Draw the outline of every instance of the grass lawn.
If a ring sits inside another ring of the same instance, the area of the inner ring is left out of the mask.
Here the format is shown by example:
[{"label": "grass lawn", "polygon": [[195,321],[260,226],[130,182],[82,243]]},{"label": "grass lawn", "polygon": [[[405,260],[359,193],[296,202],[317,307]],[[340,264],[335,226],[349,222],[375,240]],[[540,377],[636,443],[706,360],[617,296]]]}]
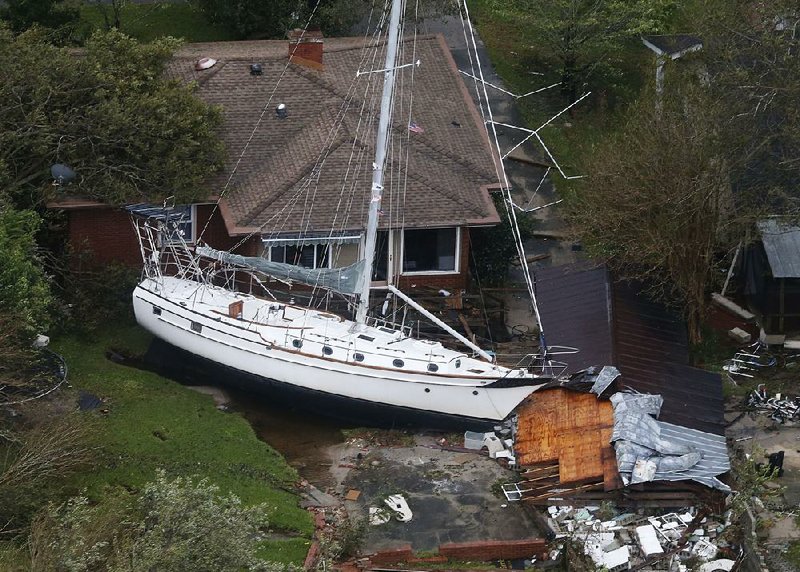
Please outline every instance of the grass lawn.
[{"label": "grass lawn", "polygon": [[185,476],[197,479],[205,478],[219,486],[223,493],[233,492],[247,504],[267,504],[272,528],[289,536],[266,541],[260,553],[272,561],[301,563],[307,551],[313,531],[313,524],[308,512],[298,507],[298,497],[292,490],[298,475],[274,449],[258,439],[246,420],[238,415],[217,410],[211,398],[154,374],[114,363],[105,358],[107,348],[119,348],[135,354],[144,352],[151,337],[138,327],[132,325],[117,327],[91,341],[63,338],[53,344],[53,349],[64,356],[70,368],[70,381],[73,386],[103,397],[108,414],[96,413],[94,438],[100,451],[97,467],[73,477],[75,490],[85,489],[90,498],[102,499],[104,495],[117,493],[121,490],[137,490],[155,477],[157,468],[163,468],[169,476]]},{"label": "grass lawn", "polygon": [[[209,22],[199,9],[188,3],[169,3],[142,4],[128,3],[123,6],[120,19],[121,31],[141,41],[147,42],[163,36],[182,38],[187,42],[207,42],[233,40],[237,39],[229,31],[222,27]],[[81,7],[81,18],[95,28],[105,27],[103,9],[107,11],[109,19],[114,19],[109,5],[85,5]]]}]

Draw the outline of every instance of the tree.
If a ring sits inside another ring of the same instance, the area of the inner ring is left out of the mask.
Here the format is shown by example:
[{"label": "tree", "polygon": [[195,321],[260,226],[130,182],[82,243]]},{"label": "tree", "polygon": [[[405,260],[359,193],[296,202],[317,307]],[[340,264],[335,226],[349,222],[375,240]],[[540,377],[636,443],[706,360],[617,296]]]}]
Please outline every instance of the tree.
[{"label": "tree", "polygon": [[599,146],[585,151],[588,177],[572,187],[568,196],[572,226],[592,252],[605,259],[624,276],[642,279],[650,286],[655,297],[678,305],[685,312],[692,341],[699,340],[701,323],[722,257],[752,234],[753,223],[768,214],[782,214],[796,219],[800,213],[797,184],[800,179],[800,112],[795,102],[800,94],[800,40],[792,29],[799,14],[794,0],[765,3],[755,0],[720,1],[708,0],[696,6],[695,23],[706,45],[700,55],[706,71],[700,78],[691,74],[677,61],[667,73],[662,113],[657,110],[652,97],[645,96],[628,110],[623,125]]},{"label": "tree", "polygon": [[[384,6],[368,0],[316,0],[309,0],[303,18],[304,22],[316,7],[315,17],[311,21],[311,25],[320,27],[324,34],[328,36],[339,36],[358,35],[355,30],[369,19],[370,12],[374,10],[372,21],[373,26],[379,19],[378,10]],[[432,17],[434,18],[455,13],[458,7],[456,0],[419,0],[415,2],[409,2],[406,6],[406,18],[421,20]],[[410,23],[407,28],[411,28]]]},{"label": "tree", "polygon": [[0,19],[5,20],[13,31],[18,32],[24,31],[35,25],[63,32],[69,32],[76,26],[80,18],[79,4],[72,0],[6,0],[0,7]]},{"label": "tree", "polygon": [[43,570],[93,570],[100,569],[118,571],[162,570],[185,571],[204,570],[227,571],[252,570],[270,571],[285,569],[260,560],[256,554],[260,535],[267,525],[264,506],[245,507],[235,495],[221,496],[218,488],[204,480],[196,483],[182,478],[168,480],[162,470],[131,502],[120,498],[93,507],[85,497],[76,497],[58,507],[49,507],[33,524],[30,541],[32,568]]},{"label": "tree", "polygon": [[562,92],[571,104],[580,94],[602,78],[607,81],[619,75],[619,65],[627,43],[638,39],[641,34],[656,33],[664,26],[675,6],[675,0],[491,0],[494,10],[517,22],[526,29],[526,35],[533,44],[542,64],[549,66],[560,79]]},{"label": "tree", "polygon": [[206,15],[213,22],[226,27],[241,39],[284,38],[286,31],[292,27],[294,13],[299,13],[305,3],[299,0],[194,0],[196,4]]},{"label": "tree", "polygon": [[708,292],[716,274],[717,254],[733,240],[730,232],[736,221],[730,188],[729,142],[723,136],[726,127],[724,108],[706,89],[690,85],[671,94],[657,111],[653,97],[644,97],[628,111],[626,122],[599,147],[590,150],[583,169],[590,175],[576,184],[568,198],[568,214],[573,228],[592,254],[604,259],[623,276],[642,280],[655,298],[677,304],[685,313],[692,341],[698,340]]},{"label": "tree", "polygon": [[707,40],[704,56],[709,72],[709,87],[723,99],[729,115],[735,123],[735,130],[729,137],[744,140],[744,144],[736,147],[741,154],[733,165],[732,182],[740,209],[757,214],[786,214],[796,218],[800,212],[800,204],[797,190],[800,179],[800,109],[796,103],[800,98],[800,36],[797,32],[800,6],[795,0],[776,0],[772,3],[753,0],[718,1],[706,0],[711,4],[702,8],[701,31]]},{"label": "tree", "polygon": [[223,147],[216,132],[222,118],[219,112],[194,96],[192,87],[165,77],[165,69],[179,43],[170,37],[143,45],[115,30],[92,34],[82,55],[51,45],[41,31],[33,29],[16,36],[0,26],[0,60],[5,74],[0,86],[0,167],[6,192],[18,209],[38,206],[54,192],[49,168],[56,163],[66,164],[77,173],[77,179],[66,189],[69,193],[110,203],[153,201],[172,194],[181,202],[207,195],[202,183],[222,163]]}]

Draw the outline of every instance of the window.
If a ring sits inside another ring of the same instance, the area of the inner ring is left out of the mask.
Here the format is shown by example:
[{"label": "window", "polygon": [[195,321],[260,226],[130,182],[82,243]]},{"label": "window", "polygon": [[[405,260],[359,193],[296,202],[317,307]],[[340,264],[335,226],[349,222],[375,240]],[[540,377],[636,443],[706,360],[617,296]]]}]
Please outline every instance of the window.
[{"label": "window", "polygon": [[296,348],[301,348],[303,344],[302,340],[298,339],[294,339],[293,341],[292,339],[292,345]]},{"label": "window", "polygon": [[364,360],[364,355],[360,353],[356,353],[353,355],[353,359],[357,362],[363,362]]},{"label": "window", "polygon": [[202,331],[202,325],[199,323],[192,321],[191,324],[191,330],[197,333],[201,333]]},{"label": "window", "polygon": [[330,268],[328,252],[329,250],[328,245],[320,244],[318,245],[288,246],[276,246],[268,248],[270,260],[274,262],[280,262],[312,269],[325,268]]},{"label": "window", "polygon": [[161,308],[154,306],[152,308],[152,312],[155,316],[156,315],[160,316],[162,312]]},{"label": "window", "polygon": [[442,229],[428,229],[406,230],[403,234],[403,273],[426,272],[457,272],[458,242],[459,233],[457,228],[444,228]]},{"label": "window", "polygon": [[394,359],[393,361],[393,365],[398,368],[402,368],[404,365],[404,361],[400,359]]},{"label": "window", "polygon": [[184,242],[187,244],[195,244],[195,231],[196,209],[194,205],[182,205],[176,206],[171,210],[173,215],[179,216],[167,223],[167,228],[165,234],[167,243],[179,243]]},{"label": "window", "polygon": [[437,372],[439,368],[438,369],[438,365],[433,363],[429,363],[427,366],[427,370],[430,372]]},{"label": "window", "polygon": [[322,350],[323,354],[327,356],[332,355],[333,351],[333,350],[331,347],[327,346],[323,346]]}]

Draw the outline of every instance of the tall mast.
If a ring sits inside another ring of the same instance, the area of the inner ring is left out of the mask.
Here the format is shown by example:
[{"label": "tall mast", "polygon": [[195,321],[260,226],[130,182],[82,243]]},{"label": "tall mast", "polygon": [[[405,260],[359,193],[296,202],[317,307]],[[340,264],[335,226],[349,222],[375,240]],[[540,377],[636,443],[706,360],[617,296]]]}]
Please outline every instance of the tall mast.
[{"label": "tall mast", "polygon": [[387,41],[387,49],[384,67],[385,72],[376,145],[370,201],[369,206],[365,248],[364,252],[365,266],[358,308],[356,314],[356,322],[365,324],[368,310],[370,287],[375,252],[379,211],[383,188],[383,178],[386,155],[393,108],[393,100],[396,69],[397,52],[399,41],[399,25],[403,2],[399,0],[394,0],[392,4]]}]

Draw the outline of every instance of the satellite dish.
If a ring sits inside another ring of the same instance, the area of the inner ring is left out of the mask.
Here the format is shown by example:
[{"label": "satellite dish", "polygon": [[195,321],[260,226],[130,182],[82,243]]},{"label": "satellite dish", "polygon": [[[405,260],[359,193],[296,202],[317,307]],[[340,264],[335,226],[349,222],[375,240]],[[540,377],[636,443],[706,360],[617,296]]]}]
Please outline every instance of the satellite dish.
[{"label": "satellite dish", "polygon": [[58,163],[51,166],[51,174],[55,185],[67,185],[75,179],[76,175],[75,171],[66,165]]}]

